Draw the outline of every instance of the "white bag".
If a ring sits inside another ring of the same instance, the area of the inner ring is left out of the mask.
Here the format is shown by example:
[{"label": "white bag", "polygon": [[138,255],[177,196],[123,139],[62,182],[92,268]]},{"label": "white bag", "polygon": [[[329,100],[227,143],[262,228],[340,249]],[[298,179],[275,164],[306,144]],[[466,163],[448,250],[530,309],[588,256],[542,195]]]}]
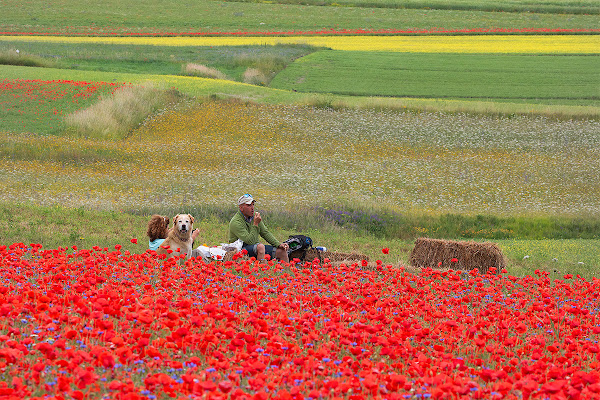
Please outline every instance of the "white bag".
[{"label": "white bag", "polygon": [[219,260],[223,259],[223,258],[227,252],[228,251],[221,249],[223,248],[216,247],[212,247],[211,249],[210,247],[210,252],[211,258],[216,259],[214,260]]},{"label": "white bag", "polygon": [[194,257],[198,255],[202,257],[204,261],[208,261],[212,259],[217,260],[222,260],[225,255],[227,251],[226,251],[219,247],[215,247],[199,246],[193,252]]},{"label": "white bag", "polygon": [[232,243],[221,243],[221,248],[227,252],[228,251],[241,251],[243,244],[243,240],[239,239]]},{"label": "white bag", "polygon": [[193,252],[193,254],[196,253],[196,255],[200,255],[204,260],[207,260],[211,258],[210,248],[206,246],[198,246]]}]

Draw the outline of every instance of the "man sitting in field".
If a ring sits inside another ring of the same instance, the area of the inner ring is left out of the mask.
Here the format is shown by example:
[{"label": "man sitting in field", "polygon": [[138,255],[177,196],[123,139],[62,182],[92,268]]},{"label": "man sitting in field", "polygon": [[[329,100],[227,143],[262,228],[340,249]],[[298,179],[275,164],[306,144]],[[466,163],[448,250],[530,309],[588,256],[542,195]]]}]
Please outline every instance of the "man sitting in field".
[{"label": "man sitting in field", "polygon": [[[254,207],[255,201],[250,194],[245,194],[238,199],[239,211],[233,216],[230,222],[229,227],[228,239],[230,243],[234,242],[240,238],[243,243],[242,249],[248,251],[248,256],[253,257],[259,260],[264,260],[266,254],[285,262],[289,262],[288,253],[288,247],[287,243],[280,243],[267,228],[262,220],[260,213],[254,211]],[[258,242],[262,236],[270,245],[265,245]]]}]

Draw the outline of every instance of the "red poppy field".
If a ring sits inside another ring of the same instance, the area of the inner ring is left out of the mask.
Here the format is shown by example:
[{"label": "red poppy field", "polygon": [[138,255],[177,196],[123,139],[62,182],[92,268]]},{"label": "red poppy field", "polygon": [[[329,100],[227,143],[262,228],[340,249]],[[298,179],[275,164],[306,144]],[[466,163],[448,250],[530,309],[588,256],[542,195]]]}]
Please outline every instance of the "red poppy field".
[{"label": "red poppy field", "polygon": [[152,399],[156,398],[275,399],[337,398],[358,399],[383,397],[393,399],[455,398],[600,399],[599,297],[600,281],[565,275],[564,279],[551,281],[545,272],[523,278],[510,277],[503,270],[487,274],[426,270],[416,275],[382,262],[334,266],[326,260],[322,263],[258,264],[253,260],[204,263],[199,260],[164,259],[151,252],[132,254],[120,247],[84,249],[71,248],[43,249],[40,245],[19,243],[0,247],[0,398],[85,398]]},{"label": "red poppy field", "polygon": [[40,130],[57,129],[64,125],[63,118],[69,113],[91,104],[103,95],[109,95],[122,86],[122,83],[88,82],[68,80],[10,79],[0,80],[0,111],[3,115],[2,125],[3,129],[26,132]]}]

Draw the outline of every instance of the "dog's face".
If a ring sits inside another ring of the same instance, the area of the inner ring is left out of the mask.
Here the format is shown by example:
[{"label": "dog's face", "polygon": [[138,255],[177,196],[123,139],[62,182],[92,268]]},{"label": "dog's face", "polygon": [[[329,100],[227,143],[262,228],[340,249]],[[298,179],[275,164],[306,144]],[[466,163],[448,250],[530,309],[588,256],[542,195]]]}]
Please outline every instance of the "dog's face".
[{"label": "dog's face", "polygon": [[174,229],[178,232],[182,234],[186,234],[191,232],[194,220],[194,218],[189,214],[178,214],[174,219]]}]

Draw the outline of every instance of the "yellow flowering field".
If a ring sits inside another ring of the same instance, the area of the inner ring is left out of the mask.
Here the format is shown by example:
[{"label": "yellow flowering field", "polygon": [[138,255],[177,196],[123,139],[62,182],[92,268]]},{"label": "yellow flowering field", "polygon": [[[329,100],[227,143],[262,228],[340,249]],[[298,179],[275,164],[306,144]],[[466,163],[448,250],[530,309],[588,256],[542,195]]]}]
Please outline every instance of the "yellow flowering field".
[{"label": "yellow flowering field", "polygon": [[600,35],[486,35],[472,36],[460,35],[458,36],[329,36],[275,37],[86,37],[42,36],[0,36],[0,40],[11,41],[31,41],[77,43],[97,43],[175,46],[227,46],[291,44],[306,44],[338,50],[359,51],[429,52],[476,53],[534,53],[595,54],[600,53]]},{"label": "yellow flowering field", "polygon": [[339,203],[351,198],[355,204],[382,206],[398,211],[415,210],[442,212],[511,214],[534,213],[590,215],[600,215],[599,126],[597,121],[555,121],[544,118],[473,116],[455,114],[362,110],[334,110],[305,107],[246,104],[239,102],[206,102],[185,105],[158,115],[133,132],[125,141],[116,142],[3,133],[0,138],[5,154],[0,163],[0,199],[103,209],[142,209],[206,204],[217,205],[229,204],[241,193],[249,192],[261,199],[261,207],[291,209],[297,207]]}]

